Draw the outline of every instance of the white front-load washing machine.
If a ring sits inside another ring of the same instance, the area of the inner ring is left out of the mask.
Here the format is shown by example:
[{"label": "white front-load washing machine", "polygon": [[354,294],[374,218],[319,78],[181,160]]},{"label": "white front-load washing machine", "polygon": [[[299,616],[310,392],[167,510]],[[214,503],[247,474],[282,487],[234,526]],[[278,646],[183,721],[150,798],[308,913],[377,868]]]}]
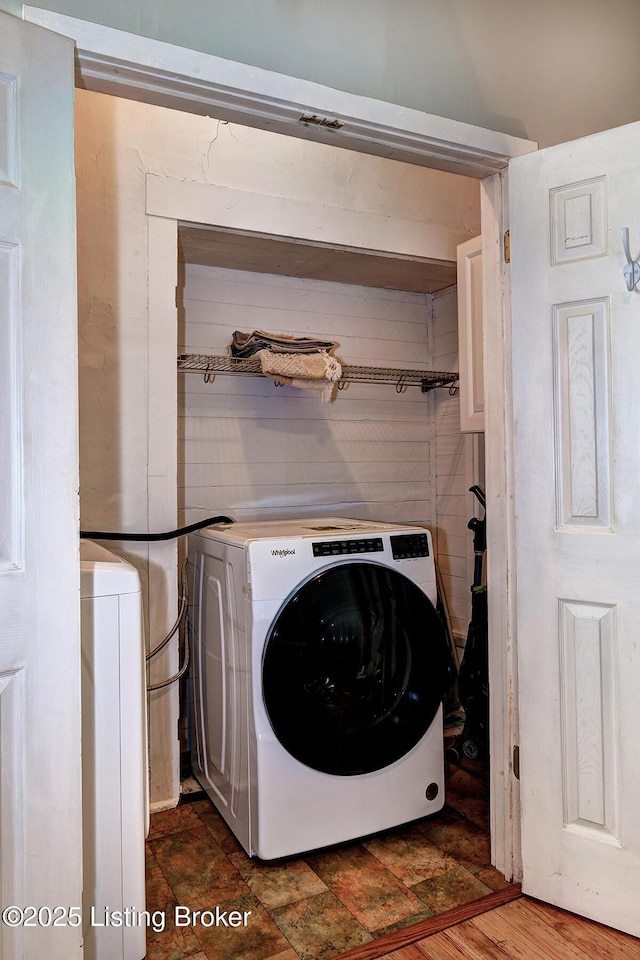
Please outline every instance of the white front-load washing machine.
[{"label": "white front-load washing machine", "polygon": [[189,537],[192,654],[192,771],[247,852],[267,861],[371,834],[437,812],[444,803],[442,698],[451,680],[451,660],[446,636],[436,609],[436,581],[430,533],[421,527],[332,518],[210,526]]}]

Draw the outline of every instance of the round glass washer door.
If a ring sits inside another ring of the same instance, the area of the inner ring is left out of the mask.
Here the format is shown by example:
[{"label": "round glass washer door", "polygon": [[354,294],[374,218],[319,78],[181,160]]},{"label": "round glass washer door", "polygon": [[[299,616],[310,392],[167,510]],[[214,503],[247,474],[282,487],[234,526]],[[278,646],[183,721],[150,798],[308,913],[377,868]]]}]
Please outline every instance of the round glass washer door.
[{"label": "round glass washer door", "polygon": [[299,761],[316,770],[344,777],[383,769],[408,753],[425,734],[451,681],[451,659],[442,623],[430,600],[411,580],[394,570],[374,563],[350,562],[328,568],[309,579],[288,599],[270,629],[263,657],[263,697],[269,720],[281,744]]}]

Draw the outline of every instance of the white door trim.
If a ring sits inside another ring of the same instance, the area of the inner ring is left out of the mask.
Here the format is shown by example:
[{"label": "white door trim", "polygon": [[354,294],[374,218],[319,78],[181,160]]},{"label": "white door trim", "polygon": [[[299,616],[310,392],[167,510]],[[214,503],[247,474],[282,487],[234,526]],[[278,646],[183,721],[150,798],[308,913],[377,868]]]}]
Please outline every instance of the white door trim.
[{"label": "white door trim", "polygon": [[[402,161],[443,169],[481,179],[505,167],[510,158],[537,149],[533,142],[401,106],[348,93],[315,83],[128,33],[25,4],[23,18],[74,39],[77,46],[77,85],[83,88],[217,118]],[[337,128],[317,123],[319,119],[340,124]],[[317,118],[315,122],[303,121],[302,117]]]},{"label": "white door trim", "polygon": [[[147,352],[149,367],[154,373],[147,378],[147,437],[148,497],[147,530],[173,529],[177,527],[177,445],[164,442],[168,430],[178,430],[178,406],[176,364],[177,343],[178,225],[175,219],[148,215],[148,300],[149,308]],[[180,739],[175,734],[179,721],[179,684],[175,683],[150,693],[148,699],[150,768],[153,772],[152,813],[175,806],[180,799]],[[178,540],[148,543],[148,620],[150,637],[162,637],[167,631],[167,611],[176,611],[179,605],[177,577],[170,574],[177,569],[179,557]],[[175,636],[149,664],[148,677],[151,683],[161,682],[177,673],[179,666],[178,640]],[[149,596],[164,597],[162,604],[150,602]]]},{"label": "white door trim", "polygon": [[487,575],[489,606],[489,657],[491,786],[490,820],[491,824],[492,861],[509,879],[520,880],[522,875],[520,839],[520,792],[513,768],[513,750],[518,741],[517,677],[517,651],[515,627],[515,507],[513,497],[513,445],[514,437],[511,357],[510,269],[503,256],[504,233],[508,226],[508,172],[485,179],[481,186],[483,315],[495,321],[484,325],[485,445],[485,465],[487,508]]},{"label": "white door trim", "polygon": [[[41,8],[24,5],[23,18],[74,39],[77,45],[77,85],[91,90],[232,121],[259,128],[486,180],[482,192],[483,278],[486,316],[494,321],[485,340],[489,565],[492,781],[491,786],[492,861],[508,878],[520,876],[518,785],[511,771],[511,751],[517,724],[513,641],[514,593],[510,579],[513,523],[511,449],[511,382],[507,375],[509,338],[508,281],[502,263],[503,196],[499,172],[511,158],[536,150],[536,143],[478,127],[350,93],[58,14]],[[309,115],[340,122],[338,130],[302,120]]]}]

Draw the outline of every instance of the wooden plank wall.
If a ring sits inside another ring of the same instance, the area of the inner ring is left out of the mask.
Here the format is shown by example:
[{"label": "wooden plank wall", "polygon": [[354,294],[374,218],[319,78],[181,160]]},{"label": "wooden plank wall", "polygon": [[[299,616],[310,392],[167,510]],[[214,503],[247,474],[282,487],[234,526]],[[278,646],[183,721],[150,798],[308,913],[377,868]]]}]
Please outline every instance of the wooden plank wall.
[{"label": "wooden plank wall", "polygon": [[[201,375],[180,375],[179,458],[179,501],[186,523],[213,513],[228,513],[238,520],[336,514],[385,521],[434,522],[430,400],[415,386],[400,394],[392,385],[350,384],[328,405],[314,392],[276,386],[267,379],[219,376],[213,384],[204,384]],[[186,265],[179,349],[225,353],[233,331],[258,329],[304,336],[314,335],[339,341],[336,356],[348,363],[410,367],[429,367],[428,298],[424,295],[192,265]]]},{"label": "wooden plank wall", "polygon": [[[458,400],[442,389],[425,396],[414,386],[399,394],[391,385],[351,384],[327,405],[315,393],[283,387],[261,378],[219,376],[209,385],[197,374],[179,375],[179,502],[182,523],[223,512],[239,520],[320,515],[427,524],[434,534],[445,593],[459,643],[463,642],[468,621],[470,535],[465,526],[469,515],[469,441],[459,434]],[[337,356],[347,363],[379,366],[457,369],[456,289],[432,296],[186,264],[180,309],[179,351],[226,353],[234,329],[321,336],[338,341]]]}]

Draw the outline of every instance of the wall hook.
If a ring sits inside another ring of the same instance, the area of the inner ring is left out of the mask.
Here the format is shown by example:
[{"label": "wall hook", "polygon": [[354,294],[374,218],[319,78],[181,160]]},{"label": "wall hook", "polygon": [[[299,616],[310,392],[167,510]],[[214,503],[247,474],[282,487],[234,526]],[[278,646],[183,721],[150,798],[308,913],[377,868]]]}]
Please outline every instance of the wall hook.
[{"label": "wall hook", "polygon": [[632,259],[630,251],[629,240],[629,229],[625,226],[621,231],[622,242],[627,262],[623,269],[623,273],[628,291],[632,292],[640,281],[640,263]]}]

